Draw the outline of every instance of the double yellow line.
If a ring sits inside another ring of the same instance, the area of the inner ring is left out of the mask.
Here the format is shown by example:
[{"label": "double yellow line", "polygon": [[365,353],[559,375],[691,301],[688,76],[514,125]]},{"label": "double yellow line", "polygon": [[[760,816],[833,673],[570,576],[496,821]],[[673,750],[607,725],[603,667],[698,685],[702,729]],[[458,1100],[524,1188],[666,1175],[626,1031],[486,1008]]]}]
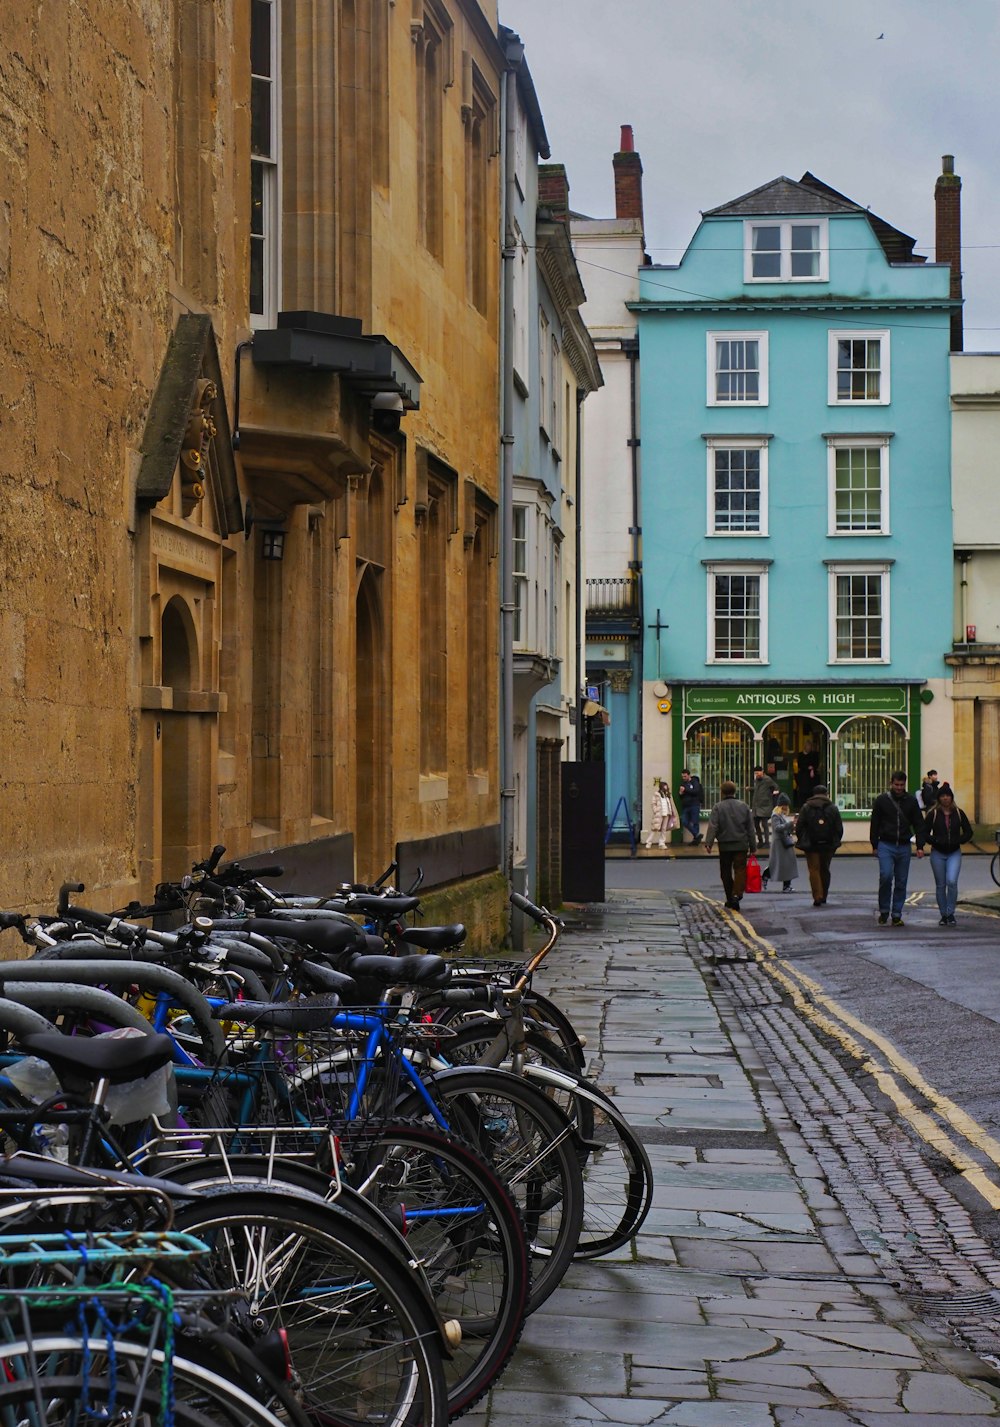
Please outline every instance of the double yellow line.
[{"label": "double yellow line", "polygon": [[[1000,1188],[971,1156],[925,1111],[916,1106],[899,1081],[903,1081],[919,1094],[954,1133],[973,1146],[1000,1170],[1000,1143],[948,1097],[937,1091],[893,1044],[827,995],[818,982],[781,957],[774,946],[757,932],[743,914],[728,910],[722,912],[729,930],[753,955],[756,962],[789,996],[796,1010],[842,1046],[874,1080],[902,1117],[927,1144],[944,1156],[993,1209],[1000,1209]],[[695,899],[717,907],[715,900],[697,891],[688,892]],[[884,1063],[873,1056],[872,1048],[884,1058]]]}]

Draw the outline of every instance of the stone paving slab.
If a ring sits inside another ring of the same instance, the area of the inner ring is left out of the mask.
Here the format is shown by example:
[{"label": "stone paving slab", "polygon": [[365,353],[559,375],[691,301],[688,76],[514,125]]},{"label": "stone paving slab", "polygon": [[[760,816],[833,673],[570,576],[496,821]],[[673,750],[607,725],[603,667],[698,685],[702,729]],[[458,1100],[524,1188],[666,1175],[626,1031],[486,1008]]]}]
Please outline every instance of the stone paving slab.
[{"label": "stone paving slab", "polygon": [[[485,1427],[580,1422],[616,1427],[949,1427],[1000,1426],[1000,1395],[988,1366],[917,1319],[880,1272],[873,1232],[858,1235],[850,1220],[865,1195],[847,1183],[830,1192],[831,1161],[798,1132],[784,1100],[789,1087],[771,1082],[760,1042],[736,1016],[728,987],[718,984],[674,898],[649,894],[610,902],[579,917],[559,947],[550,977],[538,986],[553,995],[587,1037],[588,1062],[646,1142],[656,1177],[653,1204],[640,1236],[611,1258],[574,1264],[559,1289],[529,1321],[513,1363],[470,1420]],[[859,1092],[841,1111],[843,1134],[868,1136],[872,1109]],[[716,958],[732,933],[717,911],[709,933]],[[779,998],[763,998],[777,1009],[774,1035],[788,1038]]]}]

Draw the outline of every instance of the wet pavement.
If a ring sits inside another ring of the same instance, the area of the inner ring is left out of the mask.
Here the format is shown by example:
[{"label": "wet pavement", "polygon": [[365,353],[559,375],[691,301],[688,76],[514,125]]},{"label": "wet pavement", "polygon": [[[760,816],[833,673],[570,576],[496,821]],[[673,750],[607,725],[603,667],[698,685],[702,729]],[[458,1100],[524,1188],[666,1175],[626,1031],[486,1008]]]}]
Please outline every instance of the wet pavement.
[{"label": "wet pavement", "polygon": [[1000,1422],[1000,1372],[959,1342],[988,1351],[1000,1303],[1000,1265],[900,1127],[868,1098],[747,955],[734,918],[712,903],[681,895],[634,892],[570,914],[573,923],[539,977],[586,1036],[593,1077],[612,1093],[644,1140],[657,1177],[652,1209],[638,1237],[614,1256],[573,1265],[562,1286],[529,1321],[521,1344],[501,1382],[471,1416],[489,1427],[578,1422],[639,1427],[886,1427],[896,1421],[938,1427]]}]

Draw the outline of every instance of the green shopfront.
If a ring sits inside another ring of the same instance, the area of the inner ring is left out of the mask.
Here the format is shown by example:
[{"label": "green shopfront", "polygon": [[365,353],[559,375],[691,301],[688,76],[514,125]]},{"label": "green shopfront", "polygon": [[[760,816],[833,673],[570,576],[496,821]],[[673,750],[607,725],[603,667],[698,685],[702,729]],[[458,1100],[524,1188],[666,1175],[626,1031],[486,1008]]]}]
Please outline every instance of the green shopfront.
[{"label": "green shopfront", "polygon": [[731,778],[743,798],[749,793],[755,765],[773,766],[773,775],[796,809],[819,782],[826,784],[847,821],[866,818],[876,795],[887,787],[893,770],[906,770],[910,787],[919,786],[920,709],[929,696],[919,684],[745,685],[729,683],[674,686],[681,717],[673,719],[674,768],[687,767],[701,776],[706,810],[718,799],[721,782]]}]

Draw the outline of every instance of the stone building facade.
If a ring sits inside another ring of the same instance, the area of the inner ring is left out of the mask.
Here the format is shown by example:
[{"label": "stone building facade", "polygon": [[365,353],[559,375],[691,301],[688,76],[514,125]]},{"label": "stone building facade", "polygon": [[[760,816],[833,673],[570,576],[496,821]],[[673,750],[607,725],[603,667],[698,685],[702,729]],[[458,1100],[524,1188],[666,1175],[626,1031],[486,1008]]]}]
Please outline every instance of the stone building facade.
[{"label": "stone building facade", "polygon": [[280,850],[301,887],[375,875],[396,856],[404,879],[423,866],[427,885],[464,887],[463,911],[500,907],[496,695],[501,50],[490,0],[254,0],[174,0],[152,8],[119,0],[82,11],[12,0],[0,16],[0,150],[12,179],[0,204],[0,405],[6,438],[0,458],[1,720],[6,835],[0,847],[0,902],[46,908],[63,879],[82,880],[95,904],[118,905],[181,873],[218,841],[234,856]]}]

